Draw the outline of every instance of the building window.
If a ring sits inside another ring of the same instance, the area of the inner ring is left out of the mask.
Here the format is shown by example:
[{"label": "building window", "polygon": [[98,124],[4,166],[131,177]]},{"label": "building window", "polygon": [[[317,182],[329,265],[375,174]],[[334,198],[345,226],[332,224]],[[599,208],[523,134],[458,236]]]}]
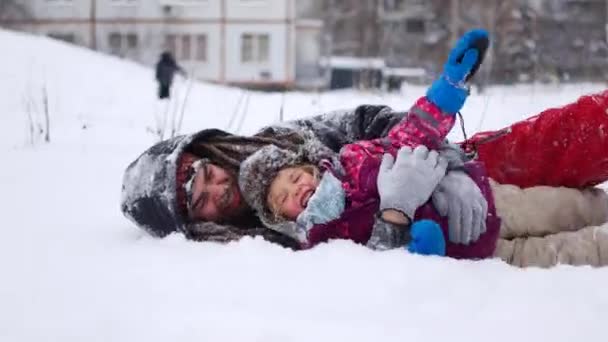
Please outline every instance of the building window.
[{"label": "building window", "polygon": [[74,34],[72,33],[57,33],[53,32],[55,33],[48,33],[47,36],[54,39],[70,43],[74,43],[76,42],[76,38]]},{"label": "building window", "polygon": [[425,25],[423,20],[417,19],[408,19],[406,22],[406,31],[409,33],[423,33],[425,30]]},{"label": "building window", "polygon": [[242,62],[252,62],[253,60],[253,35],[249,34],[244,34],[243,36],[242,34],[241,45],[241,57]]},{"label": "building window", "polygon": [[111,33],[109,36],[108,41],[111,55],[112,54],[117,55],[121,55],[122,50],[121,47],[121,34],[117,33]]},{"label": "building window", "polygon": [[241,37],[241,61],[244,63],[259,62],[268,62],[270,54],[270,38],[268,34],[243,34]]},{"label": "building window", "polygon": [[267,62],[269,59],[269,52],[270,48],[269,43],[269,36],[267,35],[259,35],[258,38],[258,61],[261,62]]},{"label": "building window", "polygon": [[165,37],[165,46],[168,51],[170,51],[177,60],[190,61],[207,61],[207,36],[204,34],[191,35],[187,34],[170,34]]},{"label": "building window", "polygon": [[136,58],[138,53],[139,43],[137,34],[133,33],[128,33],[126,34],[114,32],[109,34],[108,38],[108,42],[110,53],[121,57],[125,57]]},{"label": "building window", "polygon": [[126,35],[127,47],[129,49],[136,49],[138,46],[138,36],[135,34],[134,34],[131,33]]},{"label": "building window", "polygon": [[199,61],[206,61],[207,59],[207,36],[205,35],[197,35],[196,38],[196,52],[195,59]]},{"label": "building window", "polygon": [[181,38],[181,52],[180,59],[185,60],[191,60],[191,39],[190,35],[182,35]]}]

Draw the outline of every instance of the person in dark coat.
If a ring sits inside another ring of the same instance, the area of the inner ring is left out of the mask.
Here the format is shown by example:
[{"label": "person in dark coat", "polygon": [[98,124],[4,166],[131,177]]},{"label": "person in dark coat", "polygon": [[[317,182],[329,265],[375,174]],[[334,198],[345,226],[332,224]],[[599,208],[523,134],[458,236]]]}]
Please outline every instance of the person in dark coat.
[{"label": "person in dark coat", "polygon": [[185,75],[185,71],[178,65],[173,56],[170,52],[164,51],[160,56],[160,58],[156,65],[155,77],[159,85],[158,95],[159,99],[166,99],[170,98],[170,90],[173,80],[173,78],[176,72]]}]

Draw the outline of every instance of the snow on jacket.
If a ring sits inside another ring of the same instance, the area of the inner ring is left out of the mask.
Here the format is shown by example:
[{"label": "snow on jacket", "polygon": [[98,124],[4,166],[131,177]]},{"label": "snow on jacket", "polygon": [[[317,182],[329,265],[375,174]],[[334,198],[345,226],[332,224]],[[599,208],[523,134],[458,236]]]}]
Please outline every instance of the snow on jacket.
[{"label": "snow on jacket", "polygon": [[[413,147],[423,144],[431,149],[437,149],[454,124],[454,116],[444,113],[424,97],[417,101],[405,119],[391,130],[385,138],[357,142],[345,146],[340,153],[340,160],[344,170],[343,185],[347,194],[347,207],[340,218],[325,224],[313,226],[309,231],[308,240],[304,247],[311,247],[321,242],[336,238],[348,239],[364,244],[369,240],[375,220],[375,215],[379,208],[379,198],[376,182],[382,155],[387,152],[394,156],[400,147],[405,146]],[[493,197],[489,182],[482,165],[477,162],[466,162],[463,168],[479,187],[482,193],[488,202],[487,231],[475,242],[465,246],[447,242],[446,255],[457,258],[477,259],[493,256],[501,220],[496,216]],[[414,219],[431,219],[439,223],[448,242],[448,221],[446,217],[441,217],[430,201],[417,210]]]}]

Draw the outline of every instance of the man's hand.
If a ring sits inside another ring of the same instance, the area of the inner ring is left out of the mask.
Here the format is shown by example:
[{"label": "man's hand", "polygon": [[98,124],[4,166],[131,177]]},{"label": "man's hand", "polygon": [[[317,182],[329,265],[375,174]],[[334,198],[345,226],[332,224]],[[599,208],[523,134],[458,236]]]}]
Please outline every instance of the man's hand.
[{"label": "man's hand", "polygon": [[465,173],[461,171],[450,171],[441,181],[432,195],[432,200],[433,204],[441,216],[448,216],[449,230],[449,240],[454,243],[467,244],[477,241],[481,235],[486,231],[486,219],[488,208],[488,204],[476,183]]}]

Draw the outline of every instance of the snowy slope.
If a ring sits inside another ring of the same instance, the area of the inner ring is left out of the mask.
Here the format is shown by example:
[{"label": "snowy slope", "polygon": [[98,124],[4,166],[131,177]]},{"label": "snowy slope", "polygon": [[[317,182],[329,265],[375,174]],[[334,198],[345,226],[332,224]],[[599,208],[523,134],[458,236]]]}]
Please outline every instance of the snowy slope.
[{"label": "snowy slope", "polygon": [[[160,241],[146,236],[120,215],[118,208],[122,169],[156,138],[147,129],[155,126],[155,86],[151,69],[42,38],[0,31],[3,48],[0,76],[0,129],[2,237],[0,243],[0,341],[448,341],[606,341],[608,312],[608,269],[560,267],[551,270],[515,269],[497,261],[469,262],[409,255],[399,250],[379,254],[344,241],[334,242],[306,252],[295,253],[253,238],[224,246],[189,242],[176,235]],[[425,88],[411,87],[398,96],[347,91],[321,94],[289,93],[285,94],[249,93],[247,116],[233,119],[232,128],[247,134],[277,119],[283,101],[285,118],[294,118],[327,110],[351,107],[360,103],[385,103],[404,110]],[[581,94],[603,88],[590,84],[563,87],[533,86],[491,89],[483,96],[472,96],[464,112],[469,135],[478,130],[494,129],[547,108],[572,101]],[[196,83],[191,90],[184,117],[184,132],[209,127],[227,128],[243,90]],[[39,121],[42,87],[48,91],[52,143],[30,142],[28,135],[27,102],[36,106],[28,111]],[[456,140],[462,136],[456,131],[452,136]],[[183,94],[187,86],[178,84]]]}]

